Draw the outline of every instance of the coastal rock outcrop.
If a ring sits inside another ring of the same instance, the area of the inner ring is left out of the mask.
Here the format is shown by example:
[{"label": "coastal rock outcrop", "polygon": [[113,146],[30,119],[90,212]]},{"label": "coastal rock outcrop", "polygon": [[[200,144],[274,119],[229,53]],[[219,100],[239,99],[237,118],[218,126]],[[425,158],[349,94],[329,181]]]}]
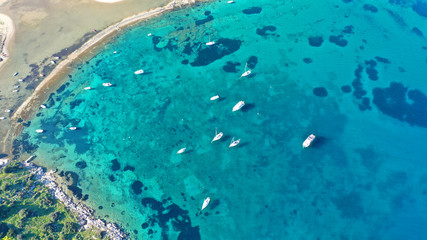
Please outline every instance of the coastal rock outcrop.
[{"label": "coastal rock outcrop", "polygon": [[57,183],[57,178],[55,175],[53,170],[47,172],[42,168],[29,161],[32,157],[26,161],[22,164],[26,167],[30,169],[28,170],[35,175],[35,177],[51,190],[53,195],[65,205],[69,209],[73,212],[76,213],[80,221],[81,226],[86,229],[93,228],[105,231],[108,237],[114,240],[128,239],[127,234],[123,230],[119,228],[117,224],[112,223],[108,223],[104,220],[98,219],[94,216],[94,210],[90,208],[79,202],[77,202],[71,197],[66,194],[63,190]]}]

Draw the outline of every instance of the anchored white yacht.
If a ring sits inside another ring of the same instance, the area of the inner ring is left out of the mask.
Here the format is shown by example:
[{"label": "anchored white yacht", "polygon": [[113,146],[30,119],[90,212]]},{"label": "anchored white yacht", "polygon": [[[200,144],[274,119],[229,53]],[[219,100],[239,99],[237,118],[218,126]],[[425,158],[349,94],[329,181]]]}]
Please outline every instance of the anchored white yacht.
[{"label": "anchored white yacht", "polygon": [[312,142],[315,138],[315,135],[314,134],[310,134],[303,143],[303,147],[306,148],[310,146]]},{"label": "anchored white yacht", "polygon": [[245,105],[244,101],[240,101],[234,106],[232,111],[234,112],[239,110]]}]

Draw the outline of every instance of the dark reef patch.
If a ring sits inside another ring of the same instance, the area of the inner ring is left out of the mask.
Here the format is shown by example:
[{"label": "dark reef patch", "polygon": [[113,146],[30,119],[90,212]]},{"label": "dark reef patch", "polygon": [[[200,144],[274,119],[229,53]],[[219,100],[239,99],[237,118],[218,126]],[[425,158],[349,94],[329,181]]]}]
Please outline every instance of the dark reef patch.
[{"label": "dark reef patch", "polygon": [[127,166],[124,167],[123,171],[128,171],[128,170],[133,172],[135,169],[135,167],[127,165]]},{"label": "dark reef patch", "polygon": [[110,174],[108,178],[111,182],[114,182],[115,180],[115,176],[112,174]]},{"label": "dark reef patch", "polygon": [[247,67],[250,69],[254,69],[256,66],[258,62],[258,58],[255,56],[250,56],[247,62]]},{"label": "dark reef patch", "polygon": [[144,186],[141,181],[134,181],[131,186],[132,189],[135,194],[138,195],[142,193],[142,187]]},{"label": "dark reef patch", "polygon": [[62,86],[58,88],[56,92],[57,93],[59,94],[60,93],[64,91],[67,85],[66,84],[62,84],[64,85],[60,85]]},{"label": "dark reef patch", "polygon": [[[77,99],[71,102],[70,103],[70,108],[73,109],[76,107],[77,107],[86,100],[81,99]],[[50,104],[49,105],[50,107]]]},{"label": "dark reef patch", "polygon": [[362,75],[363,67],[360,65],[358,65],[358,66],[354,73],[356,78],[353,80],[352,85],[354,89],[353,95],[358,99],[360,99],[368,93],[363,89],[362,79]]},{"label": "dark reef patch", "polygon": [[329,37],[329,41],[332,43],[336,43],[335,44],[341,47],[343,47],[347,46],[348,42],[347,40],[343,39],[343,36],[342,35],[336,36],[332,35]]},{"label": "dark reef patch", "polygon": [[359,105],[359,109],[362,111],[370,110],[372,109],[370,105],[370,99],[367,97],[363,97],[361,103]]},{"label": "dark reef patch", "polygon": [[412,32],[416,34],[418,36],[423,37],[424,36],[423,33],[419,28],[415,27],[412,29]]},{"label": "dark reef patch", "polygon": [[194,62],[193,62],[189,64],[194,67],[199,66],[205,66],[215,61],[240,49],[241,43],[243,43],[239,40],[235,40],[226,38],[222,38],[218,40],[215,48],[204,48],[198,52],[198,54]]},{"label": "dark reef patch", "polygon": [[342,0],[343,3],[349,3],[353,1],[354,0]]},{"label": "dark reef patch", "polygon": [[[158,201],[153,198],[143,198],[141,202],[144,207],[148,207],[156,212],[151,216],[150,215],[149,224],[144,223],[140,226],[144,229],[148,228],[149,225],[153,226],[154,224],[158,224],[161,229],[161,238],[159,235],[158,239],[167,239],[168,232],[173,231],[179,232],[177,240],[185,240],[189,239],[194,240],[200,240],[201,238],[198,226],[194,227],[191,226],[191,221],[188,215],[188,211],[182,209],[177,205],[173,203],[169,204],[167,203],[170,201],[164,200],[162,202]],[[169,227],[172,226],[172,229]]]},{"label": "dark reef patch", "polygon": [[377,60],[379,62],[383,63],[387,63],[388,64],[392,62],[389,60],[389,59],[377,56],[376,55],[375,60]]},{"label": "dark reef patch", "polygon": [[341,87],[342,92],[346,93],[350,93],[352,90],[350,85],[345,85]]},{"label": "dark reef patch", "polygon": [[427,17],[427,2],[421,1],[417,1],[413,6],[412,4],[412,9],[418,14],[421,16],[426,17]]},{"label": "dark reef patch", "polygon": [[214,20],[214,17],[212,15],[208,15],[205,19],[196,20],[195,22],[196,26],[198,26],[204,24],[213,20]]},{"label": "dark reef patch", "polygon": [[[403,122],[406,122],[412,125],[415,125],[423,127],[427,127],[427,96],[419,90],[409,90],[400,83],[392,82],[388,88],[374,88],[372,92],[374,96],[373,100],[373,104],[375,104],[382,113],[389,116],[397,119]],[[405,99],[409,99],[409,104]]]},{"label": "dark reef patch", "polygon": [[189,61],[188,59],[185,59],[180,62],[184,65],[188,65]]},{"label": "dark reef patch", "polygon": [[333,198],[333,202],[336,206],[341,212],[342,216],[346,218],[356,219],[359,218],[364,215],[363,202],[359,194],[358,194],[354,192],[352,193],[344,194],[334,199]]},{"label": "dark reef patch", "polygon": [[315,37],[310,37],[308,38],[309,44],[310,46],[315,47],[320,47],[322,44],[324,40],[323,41],[323,37],[319,36],[313,36]]},{"label": "dark reef patch", "polygon": [[257,14],[261,13],[262,9],[261,7],[253,7],[246,9],[242,10],[243,13],[246,14]]},{"label": "dark reef patch", "polygon": [[365,61],[366,66],[366,72],[368,75],[369,79],[374,81],[378,80],[378,72],[375,68],[377,64],[375,60],[368,60],[370,61]]},{"label": "dark reef patch", "polygon": [[80,161],[76,163],[75,166],[80,169],[83,169],[87,167],[87,163],[84,161]]},{"label": "dark reef patch", "polygon": [[113,172],[114,171],[120,170],[121,167],[120,164],[117,159],[113,159],[115,160],[111,160],[112,166],[111,168]]},{"label": "dark reef patch", "polygon": [[395,12],[392,11],[388,9],[386,10],[393,19],[397,24],[403,27],[406,27],[407,25],[402,16],[401,16]]},{"label": "dark reef patch", "polygon": [[364,4],[363,7],[364,10],[369,11],[374,13],[378,12],[378,8],[373,5],[369,4]]},{"label": "dark reef patch", "polygon": [[318,97],[324,97],[328,96],[328,92],[327,92],[326,88],[322,87],[317,87],[313,89],[313,94]]},{"label": "dark reef patch", "polygon": [[354,34],[354,26],[352,25],[347,25],[349,26],[345,26],[342,32],[342,33],[347,34]]},{"label": "dark reef patch", "polygon": [[225,72],[234,73],[238,72],[238,69],[237,71],[236,66],[240,66],[241,64],[238,62],[234,62],[228,61],[227,60],[226,65],[223,66],[223,69]]},{"label": "dark reef patch", "polygon": [[303,57],[303,62],[307,64],[309,64],[313,62],[314,61],[310,58],[306,58],[308,57],[304,58]]},{"label": "dark reef patch", "polygon": [[257,34],[261,36],[266,36],[271,35],[271,33],[267,33],[267,31],[272,32],[276,31],[277,28],[275,26],[271,25],[267,26],[264,26],[264,27],[260,29],[261,28],[257,28],[256,33]]}]

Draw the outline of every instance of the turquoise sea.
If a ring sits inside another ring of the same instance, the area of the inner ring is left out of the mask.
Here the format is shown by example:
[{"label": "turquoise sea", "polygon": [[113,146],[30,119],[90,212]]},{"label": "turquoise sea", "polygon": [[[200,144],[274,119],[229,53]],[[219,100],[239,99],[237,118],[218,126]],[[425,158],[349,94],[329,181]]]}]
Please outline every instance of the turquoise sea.
[{"label": "turquoise sea", "polygon": [[[64,85],[51,95],[46,105],[28,125],[15,145],[15,151],[35,151],[37,163],[60,172],[75,182],[71,189],[96,211],[96,215],[122,225],[130,234],[131,239],[408,239],[427,239],[427,77],[427,3],[423,1],[388,0],[374,1],[331,0],[315,1],[235,0],[234,5],[221,0],[185,8],[142,23],[127,30],[100,49],[98,54],[72,71]],[[302,149],[302,143],[311,132],[318,137],[308,149]],[[242,111],[232,112],[233,106],[242,99],[246,104]],[[216,131],[225,133],[220,141],[211,143]],[[241,140],[239,146],[228,148],[233,137]],[[200,212],[205,197],[211,197],[210,205]],[[249,77],[240,77],[246,66],[253,71]],[[182,154],[175,153],[184,146],[188,150]],[[220,99],[210,102],[210,97],[218,94]],[[137,69],[144,69],[145,74],[135,75]],[[205,46],[207,41],[216,41],[214,46]],[[44,133],[36,133],[35,129],[44,129]],[[113,87],[102,87],[108,81]],[[74,132],[69,127],[79,127]]]}]

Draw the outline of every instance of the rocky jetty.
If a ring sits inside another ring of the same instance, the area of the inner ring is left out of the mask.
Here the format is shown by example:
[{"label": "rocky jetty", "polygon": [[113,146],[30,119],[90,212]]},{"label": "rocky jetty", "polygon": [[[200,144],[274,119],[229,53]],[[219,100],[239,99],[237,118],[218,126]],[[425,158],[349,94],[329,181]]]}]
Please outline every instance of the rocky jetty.
[{"label": "rocky jetty", "polygon": [[74,200],[72,197],[68,196],[58,184],[57,181],[58,180],[53,170],[47,171],[31,162],[32,157],[31,157],[22,163],[28,170],[35,175],[35,177],[51,190],[54,196],[59,200],[69,209],[73,212],[77,214],[80,221],[81,226],[86,229],[93,228],[98,229],[101,231],[105,231],[108,237],[114,240],[128,239],[127,234],[114,223],[107,223],[105,220],[96,218],[94,215],[94,210],[86,206],[82,203]]}]

